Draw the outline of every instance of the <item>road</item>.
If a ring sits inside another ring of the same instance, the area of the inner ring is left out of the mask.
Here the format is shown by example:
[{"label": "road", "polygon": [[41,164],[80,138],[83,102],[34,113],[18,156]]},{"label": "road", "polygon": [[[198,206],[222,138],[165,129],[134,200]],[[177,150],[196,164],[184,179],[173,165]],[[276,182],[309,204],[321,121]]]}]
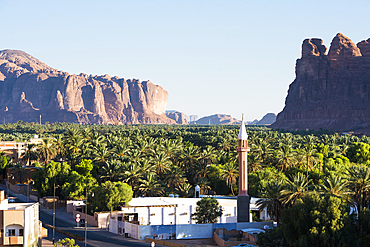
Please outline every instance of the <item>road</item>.
[{"label": "road", "polygon": [[[151,245],[148,243],[141,243],[137,241],[124,240],[116,235],[112,233],[107,232],[103,232],[99,229],[94,228],[90,229],[88,228],[87,236],[88,242],[87,246],[92,247],[98,246],[111,247],[125,246],[129,247],[140,246],[147,247]],[[57,218],[55,223],[56,227],[65,231],[84,237],[85,232],[85,228],[76,228],[74,223],[73,225],[68,222]],[[53,223],[52,216],[44,212],[40,211],[39,217],[41,221],[47,224],[52,225]],[[52,238],[52,231],[50,228],[48,231],[48,239],[51,240]],[[64,235],[60,234],[54,239],[64,238]],[[78,241],[78,243],[81,247],[84,246],[84,243]]]},{"label": "road", "polygon": [[[138,247],[146,247],[150,246],[150,243],[128,239],[127,240],[115,234],[93,227],[92,228],[88,227],[87,236],[87,246],[90,247]],[[55,227],[71,233],[79,235],[83,237],[85,236],[85,228],[77,228],[75,224],[56,218],[58,217],[56,214]],[[44,223],[51,225],[53,225],[53,220],[52,216],[40,210],[39,213],[39,219]],[[55,242],[61,239],[68,237],[64,235],[55,231]],[[52,241],[52,229],[48,229],[48,235],[47,239]],[[80,241],[75,242],[81,247],[85,247],[84,242]],[[15,202],[23,202],[18,197]]]}]

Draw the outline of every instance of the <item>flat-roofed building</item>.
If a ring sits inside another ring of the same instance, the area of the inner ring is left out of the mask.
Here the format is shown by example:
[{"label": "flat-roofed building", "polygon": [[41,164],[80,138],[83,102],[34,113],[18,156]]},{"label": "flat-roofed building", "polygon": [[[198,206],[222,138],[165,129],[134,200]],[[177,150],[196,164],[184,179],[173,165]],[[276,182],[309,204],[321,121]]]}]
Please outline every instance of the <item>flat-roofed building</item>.
[{"label": "flat-roofed building", "polygon": [[13,162],[19,162],[21,159],[22,154],[26,152],[26,148],[27,144],[35,144],[34,148],[36,151],[36,145],[42,144],[43,143],[43,139],[38,137],[36,134],[34,137],[29,140],[24,142],[8,141],[0,141],[0,152],[4,152],[7,156],[11,158]]},{"label": "flat-roofed building", "polygon": [[5,199],[4,192],[2,189],[0,192],[0,246],[13,246],[34,247],[38,246],[39,238],[39,203],[8,203],[8,199]]}]

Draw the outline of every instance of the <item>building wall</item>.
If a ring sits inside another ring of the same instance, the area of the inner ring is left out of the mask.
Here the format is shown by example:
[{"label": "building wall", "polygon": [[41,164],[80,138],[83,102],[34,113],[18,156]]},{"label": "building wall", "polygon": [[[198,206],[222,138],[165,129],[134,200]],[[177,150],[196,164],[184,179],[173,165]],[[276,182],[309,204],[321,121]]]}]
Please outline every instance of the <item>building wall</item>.
[{"label": "building wall", "polygon": [[24,241],[23,246],[26,247],[33,247],[38,245],[39,233],[39,205],[38,203],[34,203],[24,209],[24,223],[25,227],[24,232]]},{"label": "building wall", "polygon": [[[110,219],[109,222],[110,226],[108,231],[118,234],[122,234],[127,233],[131,237],[136,239],[143,240],[148,236],[152,238],[159,239],[167,239],[171,238],[182,239],[210,238],[212,238],[214,230],[218,228],[224,228],[227,230],[239,230],[247,228],[252,228],[263,229],[266,225],[271,228],[273,227],[273,222],[260,222],[238,223],[209,224],[190,224],[168,225],[140,225],[134,224],[127,222],[121,222],[114,219]],[[121,231],[124,229],[124,232]]]},{"label": "building wall", "polygon": [[[24,229],[24,211],[22,210],[4,210],[2,211],[3,219],[3,228],[4,230],[2,234],[3,242],[4,245],[9,245],[12,239],[12,237],[8,236],[8,230],[11,229],[16,229],[16,236],[19,236],[19,229]],[[22,237],[22,241],[23,239],[25,237]]]},{"label": "building wall", "polygon": [[[127,207],[122,207],[122,211],[113,211],[113,218],[120,214],[121,215],[124,213],[138,213],[140,225],[159,225],[192,224],[197,223],[191,219],[191,214],[195,213],[196,205],[180,205],[178,206],[165,206],[161,207],[153,206]],[[236,206],[223,206],[223,215],[219,219],[219,223],[233,223],[237,222],[236,213]]]}]

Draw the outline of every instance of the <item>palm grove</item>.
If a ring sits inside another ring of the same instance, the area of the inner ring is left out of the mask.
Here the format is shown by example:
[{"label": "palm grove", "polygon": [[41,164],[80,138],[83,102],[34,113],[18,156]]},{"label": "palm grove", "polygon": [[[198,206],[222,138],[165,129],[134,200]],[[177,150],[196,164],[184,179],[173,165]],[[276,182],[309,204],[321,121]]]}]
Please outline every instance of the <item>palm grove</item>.
[{"label": "palm grove", "polygon": [[[237,195],[238,164],[236,148],[239,126],[145,126],[141,125],[121,126],[109,126],[99,125],[83,126],[75,124],[59,123],[41,125],[20,122],[0,126],[0,140],[26,140],[38,133],[44,140],[42,144],[37,146],[28,145],[23,156],[24,163],[34,163],[42,167],[34,176],[35,185],[40,196],[52,195],[53,184],[57,184],[57,194],[63,198],[84,199],[86,188],[103,199],[90,210],[104,210],[117,207],[120,201],[129,201],[132,196],[164,196],[175,193],[183,197],[192,196],[194,185],[200,185],[202,195],[210,193]],[[302,240],[307,242],[319,239],[328,239],[337,245],[337,241],[344,243],[342,238],[350,226],[357,227],[356,236],[359,241],[365,241],[369,236],[369,213],[370,169],[369,138],[321,132],[299,132],[293,133],[271,130],[264,127],[247,127],[251,150],[248,154],[249,195],[262,198],[258,203],[261,208],[267,207],[269,215],[281,226],[273,234],[277,234],[282,242],[292,245],[302,246]],[[326,210],[327,219],[319,219],[323,214],[308,217],[312,222],[311,226],[306,219],[301,234],[290,234],[289,230],[300,227],[289,221],[296,211],[300,212],[309,205],[308,212]],[[5,164],[20,174],[23,168],[20,164]],[[112,195],[115,200],[109,201]]]}]

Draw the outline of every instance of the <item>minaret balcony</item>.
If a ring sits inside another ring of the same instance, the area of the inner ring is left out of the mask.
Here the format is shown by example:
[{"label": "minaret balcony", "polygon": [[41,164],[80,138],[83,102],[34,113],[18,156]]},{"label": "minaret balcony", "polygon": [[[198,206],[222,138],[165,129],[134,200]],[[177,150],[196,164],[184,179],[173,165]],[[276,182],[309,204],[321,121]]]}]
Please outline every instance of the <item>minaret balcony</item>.
[{"label": "minaret balcony", "polygon": [[237,150],[239,152],[249,152],[250,151],[250,147],[238,147]]}]

